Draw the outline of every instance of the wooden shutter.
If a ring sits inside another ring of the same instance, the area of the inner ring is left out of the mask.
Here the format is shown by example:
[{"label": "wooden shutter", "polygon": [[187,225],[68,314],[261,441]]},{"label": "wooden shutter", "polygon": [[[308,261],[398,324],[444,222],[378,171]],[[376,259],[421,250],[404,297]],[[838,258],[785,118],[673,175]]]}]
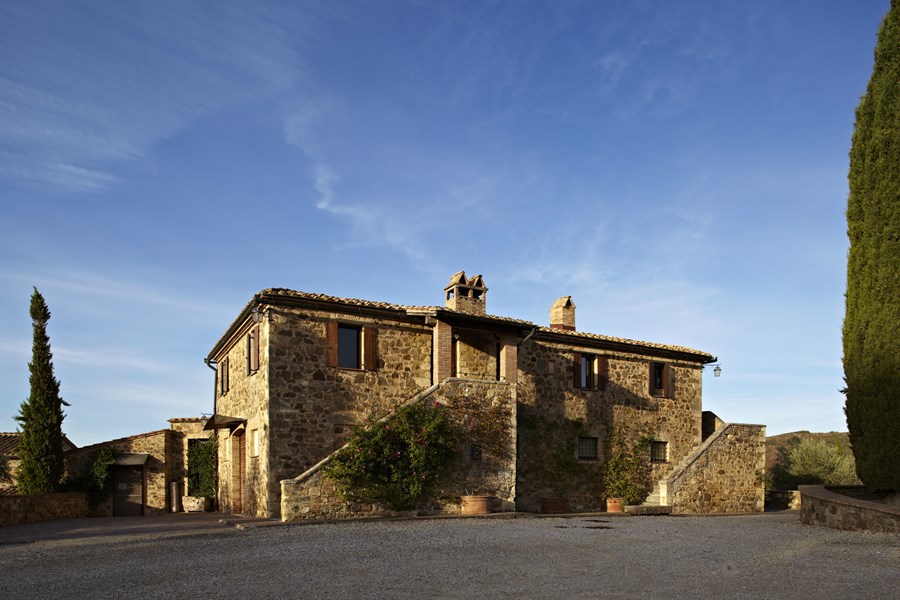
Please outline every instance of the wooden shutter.
[{"label": "wooden shutter", "polygon": [[574,388],[581,388],[581,353],[575,353],[573,362]]},{"label": "wooden shutter", "polygon": [[665,367],[664,377],[665,395],[668,398],[675,398],[675,368],[670,364],[666,364]]},{"label": "wooden shutter", "polygon": [[226,356],[221,362],[219,366],[220,372],[220,395],[224,395],[228,393],[229,389],[229,360]]},{"label": "wooden shutter", "polygon": [[260,331],[258,325],[251,329],[248,335],[248,373],[254,373],[259,370],[259,349]]},{"label": "wooden shutter", "polygon": [[363,369],[373,371],[377,369],[377,328],[370,326],[362,328],[363,358]]},{"label": "wooden shutter", "polygon": [[338,323],[335,321],[330,321],[326,323],[326,365],[330,367],[337,367],[339,362],[338,357]]},{"label": "wooden shutter", "polygon": [[597,357],[598,365],[597,367],[598,371],[598,376],[597,387],[601,390],[606,390],[608,378],[608,358],[604,356]]}]

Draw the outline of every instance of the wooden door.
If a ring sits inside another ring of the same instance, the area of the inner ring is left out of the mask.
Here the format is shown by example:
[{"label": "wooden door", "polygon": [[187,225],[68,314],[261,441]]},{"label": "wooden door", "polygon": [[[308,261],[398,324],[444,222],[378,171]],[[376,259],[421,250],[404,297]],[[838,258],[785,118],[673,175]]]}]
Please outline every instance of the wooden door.
[{"label": "wooden door", "polygon": [[142,516],[144,512],[144,471],[143,466],[120,466],[114,466],[113,475],[114,486],[113,499],[113,516]]},{"label": "wooden door", "polygon": [[231,440],[232,446],[232,487],[231,510],[232,514],[243,514],[244,508],[245,480],[245,432],[243,430],[233,433]]}]

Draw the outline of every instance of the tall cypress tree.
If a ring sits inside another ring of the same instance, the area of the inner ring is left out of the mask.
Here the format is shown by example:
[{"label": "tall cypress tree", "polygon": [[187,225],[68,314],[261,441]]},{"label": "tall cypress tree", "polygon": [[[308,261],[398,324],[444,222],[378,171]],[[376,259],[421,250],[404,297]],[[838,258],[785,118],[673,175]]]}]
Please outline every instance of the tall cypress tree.
[{"label": "tall cypress tree", "polygon": [[17,486],[21,494],[37,494],[57,491],[64,470],[62,436],[63,404],[67,404],[60,397],[59,382],[54,375],[51,350],[46,328],[51,314],[42,296],[35,287],[31,300],[30,313],[33,324],[33,337],[32,360],[29,364],[30,380],[30,397],[20,406],[20,413],[16,418],[22,427],[17,451],[20,463],[17,473]]},{"label": "tall cypress tree", "polygon": [[847,216],[850,245],[843,341],[846,402],[845,409],[851,442],[860,479],[871,489],[900,491],[900,0],[893,0],[881,25],[875,52],[874,69],[866,91],[856,111],[856,122],[850,154],[849,194]]}]

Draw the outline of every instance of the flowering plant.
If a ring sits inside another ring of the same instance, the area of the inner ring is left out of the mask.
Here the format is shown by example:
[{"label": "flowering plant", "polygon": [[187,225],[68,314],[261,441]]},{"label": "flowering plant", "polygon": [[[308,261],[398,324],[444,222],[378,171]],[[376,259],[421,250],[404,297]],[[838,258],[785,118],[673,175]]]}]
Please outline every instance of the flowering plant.
[{"label": "flowering plant", "polygon": [[386,503],[396,510],[406,510],[414,508],[433,498],[450,473],[456,456],[456,435],[441,404],[423,402],[401,408],[387,420],[370,419],[368,423],[355,432],[347,446],[335,456],[326,469],[326,475],[339,484],[343,497],[349,501],[363,501]]}]

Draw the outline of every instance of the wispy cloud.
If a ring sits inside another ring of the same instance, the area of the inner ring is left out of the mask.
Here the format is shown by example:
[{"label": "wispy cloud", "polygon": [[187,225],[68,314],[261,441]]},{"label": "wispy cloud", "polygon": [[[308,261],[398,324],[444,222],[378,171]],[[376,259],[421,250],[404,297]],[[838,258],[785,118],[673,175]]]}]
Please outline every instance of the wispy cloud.
[{"label": "wispy cloud", "polygon": [[166,1],[136,6],[118,3],[94,4],[89,10],[80,4],[14,0],[0,5],[0,130],[0,177],[17,185],[47,187],[73,191],[91,190],[115,184],[117,166],[127,161],[150,161],[155,145],[224,107],[277,92],[294,83],[304,68],[296,50],[305,40],[314,37],[320,11],[311,6],[300,19],[274,5],[216,3],[215,7]]},{"label": "wispy cloud", "polygon": [[138,284],[128,280],[115,279],[95,273],[83,271],[49,269],[37,272],[33,270],[26,272],[9,269],[0,269],[0,281],[4,280],[36,286],[42,290],[60,290],[95,299],[96,302],[107,301],[127,302],[131,305],[144,306],[154,306],[176,310],[180,313],[205,314],[212,312],[221,312],[228,315],[234,308],[225,304],[219,305],[210,302],[198,303],[194,297],[175,290]]}]

